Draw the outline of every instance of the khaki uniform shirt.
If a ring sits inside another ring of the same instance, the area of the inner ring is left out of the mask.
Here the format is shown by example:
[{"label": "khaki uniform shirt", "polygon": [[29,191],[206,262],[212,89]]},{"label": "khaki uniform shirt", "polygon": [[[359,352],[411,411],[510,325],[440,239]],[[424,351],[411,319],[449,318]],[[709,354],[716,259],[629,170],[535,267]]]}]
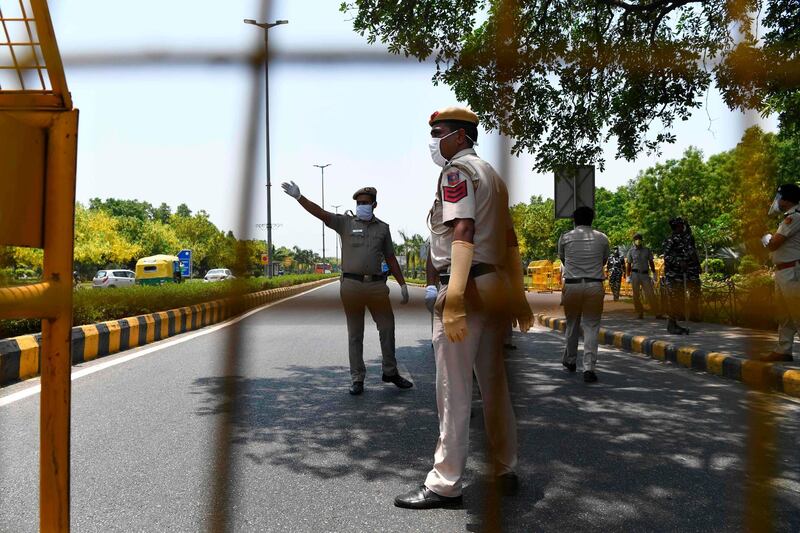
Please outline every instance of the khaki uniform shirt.
[{"label": "khaki uniform shirt", "polygon": [[382,273],[381,267],[382,259],[395,256],[389,225],[374,217],[368,222],[363,221],[354,216],[345,214],[332,214],[328,226],[341,236],[342,247],[341,272],[364,275],[378,275]]},{"label": "khaki uniform shirt", "polygon": [[770,256],[773,263],[785,263],[800,260],[800,207],[795,207],[785,213],[785,217],[778,227],[776,233],[782,235],[786,238],[785,242],[776,250],[771,252]]},{"label": "khaki uniform shirt", "polygon": [[626,258],[627,261],[630,265],[632,270],[638,271],[640,273],[648,273],[650,270],[650,262],[654,260],[653,254],[650,249],[644,246],[637,248],[635,245],[629,249]]},{"label": "khaki uniform shirt", "polygon": [[508,204],[508,192],[504,182],[490,164],[478,157],[474,149],[470,148],[459,152],[449,161],[440,174],[434,203],[429,213],[429,228],[431,232],[430,254],[434,268],[441,272],[447,269],[451,262],[451,249],[454,233],[454,220],[459,219],[471,219],[475,222],[473,264],[485,263],[501,267],[505,266],[508,231],[513,227]]},{"label": "khaki uniform shirt", "polygon": [[558,244],[558,254],[563,266],[563,279],[581,278],[604,279],[604,266],[610,254],[609,242],[607,236],[589,226],[577,226],[576,228],[563,234],[560,238]]}]

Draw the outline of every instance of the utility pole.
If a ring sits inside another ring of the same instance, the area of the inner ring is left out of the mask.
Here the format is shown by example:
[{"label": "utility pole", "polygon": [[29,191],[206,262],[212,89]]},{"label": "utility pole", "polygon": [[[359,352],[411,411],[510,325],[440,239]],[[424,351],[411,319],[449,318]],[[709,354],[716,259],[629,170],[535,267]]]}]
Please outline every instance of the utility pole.
[{"label": "utility pole", "polygon": [[[337,237],[335,242],[336,248],[336,260],[337,264],[339,263],[338,246],[339,241],[339,237],[337,233]],[[335,209],[335,212],[338,216],[338,208],[342,207],[340,206],[342,205],[332,205],[331,207]]]},{"label": "utility pole", "polygon": [[272,278],[272,235],[271,212],[271,177],[270,172],[269,111],[269,51],[268,30],[276,25],[288,24],[288,20],[278,20],[273,23],[259,23],[252,19],[245,19],[244,23],[257,26],[264,30],[265,55],[264,60],[265,82],[265,99],[266,121],[265,135],[266,153],[267,222],[267,274],[268,278]]},{"label": "utility pole", "polygon": [[[321,182],[322,200],[320,204],[324,210],[324,169],[332,164],[313,164],[314,167],[320,168],[321,172]],[[322,226],[322,258],[323,264],[325,261],[325,225],[323,221]]]}]

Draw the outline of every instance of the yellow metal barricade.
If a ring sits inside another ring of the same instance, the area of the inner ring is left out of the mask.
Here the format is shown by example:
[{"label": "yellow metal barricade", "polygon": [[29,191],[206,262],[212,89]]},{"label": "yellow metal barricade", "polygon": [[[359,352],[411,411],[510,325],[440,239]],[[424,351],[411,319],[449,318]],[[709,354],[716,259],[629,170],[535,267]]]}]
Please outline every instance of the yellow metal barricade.
[{"label": "yellow metal barricade", "polygon": [[563,284],[562,275],[562,264],[560,259],[556,259],[551,265],[551,269],[549,283],[549,288],[554,291],[561,290]]},{"label": "yellow metal barricade", "polygon": [[530,278],[530,283],[527,290],[544,291],[550,290],[550,279],[552,275],[552,263],[548,260],[539,260],[537,261],[532,261],[528,266],[528,274]]},{"label": "yellow metal barricade", "polygon": [[35,285],[0,289],[0,318],[42,318],[41,355],[40,460],[40,531],[69,531],[70,463],[70,436],[72,285],[75,187],[77,148],[78,111],[73,108],[46,0],[29,0],[29,4],[24,2],[4,4],[0,16],[0,24],[5,28],[16,28],[13,39],[7,30],[0,39],[0,50],[13,60],[11,64],[0,63],[0,138],[0,245],[43,248],[43,281]]}]

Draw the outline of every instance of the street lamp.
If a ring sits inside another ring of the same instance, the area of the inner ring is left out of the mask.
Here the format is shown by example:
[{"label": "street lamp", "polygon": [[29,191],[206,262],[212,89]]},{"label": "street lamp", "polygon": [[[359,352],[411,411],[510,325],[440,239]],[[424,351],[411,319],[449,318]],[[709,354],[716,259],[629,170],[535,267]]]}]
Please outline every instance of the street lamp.
[{"label": "street lamp", "polygon": [[271,266],[272,256],[272,235],[271,212],[271,187],[270,164],[269,123],[269,79],[268,75],[269,57],[268,29],[278,25],[287,24],[289,20],[278,20],[273,23],[260,23],[252,19],[244,19],[244,23],[256,26],[264,30],[265,55],[264,58],[265,82],[265,99],[266,121],[265,133],[266,155],[267,221],[267,267],[268,277],[272,278],[272,270]]},{"label": "street lamp", "polygon": [[[325,165],[313,164],[314,167],[320,168],[321,172],[321,181],[322,197],[322,201],[320,205],[324,207],[324,169],[332,164],[323,164]],[[322,259],[325,263],[325,224],[323,221],[322,226]]]},{"label": "street lamp", "polygon": [[[336,259],[337,265],[339,262],[338,249],[338,245],[339,239],[337,233],[337,238],[335,242],[336,250]],[[335,212],[338,216],[338,208],[342,207],[340,206],[342,205],[331,205],[331,207],[335,209]]]}]

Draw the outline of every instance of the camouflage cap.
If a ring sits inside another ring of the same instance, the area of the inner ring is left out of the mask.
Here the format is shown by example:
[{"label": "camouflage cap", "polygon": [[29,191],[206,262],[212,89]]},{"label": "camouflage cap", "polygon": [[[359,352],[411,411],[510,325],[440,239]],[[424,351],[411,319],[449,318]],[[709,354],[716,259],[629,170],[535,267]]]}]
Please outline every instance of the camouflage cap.
[{"label": "camouflage cap", "polygon": [[377,198],[377,192],[376,188],[372,187],[363,187],[355,192],[353,195],[353,200],[356,200],[358,196],[364,194],[372,196],[374,202]]}]

